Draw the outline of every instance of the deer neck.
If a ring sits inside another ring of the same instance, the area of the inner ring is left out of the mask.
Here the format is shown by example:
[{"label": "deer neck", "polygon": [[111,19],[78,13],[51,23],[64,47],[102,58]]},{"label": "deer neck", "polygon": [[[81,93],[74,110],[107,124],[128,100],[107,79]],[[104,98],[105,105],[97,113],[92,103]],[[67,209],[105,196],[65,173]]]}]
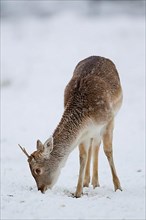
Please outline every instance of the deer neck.
[{"label": "deer neck", "polygon": [[66,107],[66,108],[59,124],[55,130],[53,134],[53,150],[51,153],[51,155],[56,162],[56,164],[58,160],[58,163],[65,161],[67,161],[66,160],[71,152],[76,146],[78,143],[79,137],[81,132],[83,128],[83,125],[84,117],[82,113],[82,109],[78,109],[78,108],[75,109],[70,106],[68,107]]}]

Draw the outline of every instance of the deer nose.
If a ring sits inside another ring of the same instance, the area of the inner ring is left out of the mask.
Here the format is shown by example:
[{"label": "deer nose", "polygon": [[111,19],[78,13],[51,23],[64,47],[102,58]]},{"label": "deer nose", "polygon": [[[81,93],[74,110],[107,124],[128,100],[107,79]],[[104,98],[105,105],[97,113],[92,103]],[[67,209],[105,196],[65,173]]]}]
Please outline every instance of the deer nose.
[{"label": "deer nose", "polygon": [[45,186],[44,185],[40,187],[38,187],[38,191],[42,191],[40,192],[44,194],[45,192]]}]

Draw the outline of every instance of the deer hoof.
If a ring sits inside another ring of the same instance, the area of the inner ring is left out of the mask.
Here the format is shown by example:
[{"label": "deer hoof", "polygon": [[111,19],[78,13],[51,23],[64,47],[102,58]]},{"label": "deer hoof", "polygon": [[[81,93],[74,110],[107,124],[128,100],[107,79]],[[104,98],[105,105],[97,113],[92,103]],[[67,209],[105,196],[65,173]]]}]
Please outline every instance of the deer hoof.
[{"label": "deer hoof", "polygon": [[115,186],[115,192],[118,190],[123,191],[121,186],[119,185],[117,186]]},{"label": "deer hoof", "polygon": [[80,198],[83,193],[82,192],[78,192],[76,191],[74,195],[74,198]]},{"label": "deer hoof", "polygon": [[97,188],[95,187],[100,187],[100,186],[98,181],[92,181],[93,189]]}]

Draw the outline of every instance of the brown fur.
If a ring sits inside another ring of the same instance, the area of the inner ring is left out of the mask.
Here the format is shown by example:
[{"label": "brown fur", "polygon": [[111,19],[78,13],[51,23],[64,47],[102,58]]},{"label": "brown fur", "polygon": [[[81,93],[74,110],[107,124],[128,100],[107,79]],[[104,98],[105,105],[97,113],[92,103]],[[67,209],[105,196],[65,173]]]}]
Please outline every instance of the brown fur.
[{"label": "brown fur", "polygon": [[117,70],[113,62],[105,58],[97,56],[93,56],[79,62],[74,71],[72,78],[66,87],[64,95],[64,107],[65,107],[63,115],[59,124],[55,130],[52,137],[50,138],[43,144],[39,141],[37,143],[37,150],[28,159],[31,171],[36,181],[38,188],[41,192],[45,192],[47,189],[52,187],[56,182],[60,172],[71,151],[79,144],[80,158],[80,166],[79,177],[75,197],[80,197],[83,191],[83,186],[89,186],[90,180],[90,166],[91,156],[93,156],[93,171],[92,182],[93,188],[99,186],[98,173],[98,154],[101,141],[103,140],[104,151],[108,159],[112,174],[115,190],[121,189],[120,182],[117,175],[113,159],[112,148],[112,141],[114,124],[114,118],[121,106],[122,102],[122,91]]}]

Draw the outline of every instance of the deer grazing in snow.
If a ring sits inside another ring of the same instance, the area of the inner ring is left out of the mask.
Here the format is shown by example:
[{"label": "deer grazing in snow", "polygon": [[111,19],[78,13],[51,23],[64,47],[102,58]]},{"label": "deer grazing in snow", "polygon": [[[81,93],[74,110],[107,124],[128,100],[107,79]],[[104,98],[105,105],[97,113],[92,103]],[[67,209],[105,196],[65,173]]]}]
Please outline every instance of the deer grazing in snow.
[{"label": "deer grazing in snow", "polygon": [[62,168],[64,165],[69,155],[76,146],[79,146],[79,151],[80,167],[77,188],[76,187],[75,197],[81,197],[83,190],[83,186],[88,187],[90,182],[90,166],[91,156],[93,156],[93,169],[92,182],[93,188],[99,186],[98,175],[98,151],[102,140],[105,154],[107,157],[111,170],[115,191],[118,189],[121,190],[120,182],[116,172],[113,157],[112,143],[114,124],[114,119],[122,104],[122,90],[117,70],[113,62],[105,58],[97,56],[92,56],[79,62],[74,71],[72,78],[65,89],[64,100],[64,112],[60,122],[54,132],[53,135],[42,144],[38,139],[36,149],[30,156],[25,149],[20,146],[22,151],[26,154],[31,172],[36,182],[38,188],[43,194],[48,188],[52,188],[58,178]]}]

